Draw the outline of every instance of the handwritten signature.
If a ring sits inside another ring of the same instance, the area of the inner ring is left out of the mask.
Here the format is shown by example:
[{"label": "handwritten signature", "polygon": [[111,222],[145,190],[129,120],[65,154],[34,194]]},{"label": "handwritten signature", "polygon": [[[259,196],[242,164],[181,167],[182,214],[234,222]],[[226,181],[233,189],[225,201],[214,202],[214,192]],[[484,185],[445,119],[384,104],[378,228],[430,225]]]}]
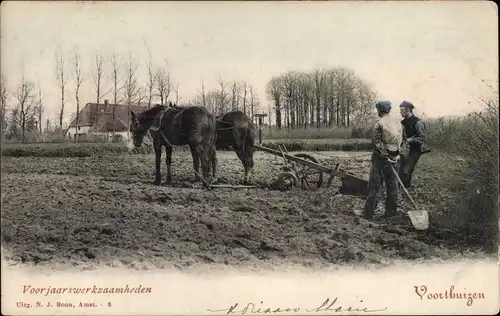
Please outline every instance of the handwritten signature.
[{"label": "handwritten signature", "polygon": [[[259,305],[251,302],[247,303],[243,308],[238,310],[239,303],[235,303],[234,305],[230,305],[229,308],[215,310],[207,309],[208,312],[225,312],[226,315],[233,314],[239,314],[244,315],[248,313],[251,314],[261,314],[284,313],[289,313],[291,312],[296,313],[302,311],[300,307],[289,307],[285,308],[279,307],[268,307],[262,306],[263,302],[262,300]],[[322,312],[326,311],[337,312],[375,312],[384,311],[388,308],[386,307],[382,309],[354,308],[350,306],[346,308],[340,305],[335,307],[335,305],[339,299],[337,297],[330,301],[330,298],[328,298],[318,307],[310,309],[303,310],[308,313]],[[364,302],[361,299],[360,303]]]}]

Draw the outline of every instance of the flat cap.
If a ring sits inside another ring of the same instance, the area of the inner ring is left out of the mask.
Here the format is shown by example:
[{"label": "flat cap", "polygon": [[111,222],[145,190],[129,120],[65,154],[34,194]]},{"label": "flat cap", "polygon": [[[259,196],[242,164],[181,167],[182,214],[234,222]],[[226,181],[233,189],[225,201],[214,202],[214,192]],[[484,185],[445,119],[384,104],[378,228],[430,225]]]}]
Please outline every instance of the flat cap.
[{"label": "flat cap", "polygon": [[380,101],[376,103],[376,107],[382,109],[386,109],[386,110],[391,108],[392,103],[389,101]]},{"label": "flat cap", "polygon": [[415,107],[414,106],[411,102],[407,101],[403,101],[400,105],[400,107],[401,107],[407,108],[411,110]]}]

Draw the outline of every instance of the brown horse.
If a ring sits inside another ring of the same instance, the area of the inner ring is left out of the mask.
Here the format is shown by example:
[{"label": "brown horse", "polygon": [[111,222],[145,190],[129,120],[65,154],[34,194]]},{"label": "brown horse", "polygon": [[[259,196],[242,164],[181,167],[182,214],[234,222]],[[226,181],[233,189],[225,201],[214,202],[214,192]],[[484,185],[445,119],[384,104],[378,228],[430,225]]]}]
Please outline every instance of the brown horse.
[{"label": "brown horse", "polygon": [[196,106],[183,107],[173,106],[170,104],[169,106],[157,105],[145,111],[138,115],[131,111],[131,118],[132,120],[130,130],[132,132],[134,147],[140,147],[143,139],[147,132],[149,131],[153,141],[156,159],[156,172],[155,179],[153,183],[157,185],[161,183],[161,174],[160,170],[162,146],[165,147],[166,154],[167,176],[167,182],[170,183],[172,178],[171,171],[171,159],[173,146],[189,145],[191,151],[195,173],[195,181],[199,181],[199,167],[201,161],[202,175],[205,180],[209,180],[210,164],[212,162],[213,174],[215,178],[217,160],[215,151],[216,131],[216,121],[215,116],[202,107]]},{"label": "brown horse", "polygon": [[217,117],[217,132],[216,149],[226,149],[230,146],[236,153],[243,165],[245,174],[244,179],[246,185],[249,181],[249,177],[253,167],[253,160],[255,136],[255,128],[250,118],[244,113],[240,111],[231,111],[221,116]]}]

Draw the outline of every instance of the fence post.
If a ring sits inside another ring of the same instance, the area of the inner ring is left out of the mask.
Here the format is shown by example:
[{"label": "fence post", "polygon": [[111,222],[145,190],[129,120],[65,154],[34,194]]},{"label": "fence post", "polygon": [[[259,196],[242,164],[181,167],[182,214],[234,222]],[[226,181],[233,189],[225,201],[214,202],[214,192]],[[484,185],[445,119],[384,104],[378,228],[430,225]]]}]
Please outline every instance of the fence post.
[{"label": "fence post", "polygon": [[263,118],[267,116],[268,115],[264,113],[262,114],[254,114],[254,116],[258,118],[259,124],[259,144],[262,144],[262,130]]}]

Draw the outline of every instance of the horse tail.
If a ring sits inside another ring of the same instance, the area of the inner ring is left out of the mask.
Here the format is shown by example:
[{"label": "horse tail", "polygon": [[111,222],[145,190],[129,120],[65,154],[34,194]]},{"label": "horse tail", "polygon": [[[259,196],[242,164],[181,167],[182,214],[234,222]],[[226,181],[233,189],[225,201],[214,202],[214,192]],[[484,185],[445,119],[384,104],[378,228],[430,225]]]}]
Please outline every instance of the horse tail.
[{"label": "horse tail", "polygon": [[249,118],[245,124],[241,126],[239,133],[241,138],[242,144],[242,149],[245,156],[246,163],[248,167],[253,168],[253,160],[254,144],[256,135],[253,123]]},{"label": "horse tail", "polygon": [[253,149],[253,146],[255,142],[255,140],[257,136],[255,126],[255,124],[249,119],[247,123],[247,131],[246,140],[245,144]]}]

